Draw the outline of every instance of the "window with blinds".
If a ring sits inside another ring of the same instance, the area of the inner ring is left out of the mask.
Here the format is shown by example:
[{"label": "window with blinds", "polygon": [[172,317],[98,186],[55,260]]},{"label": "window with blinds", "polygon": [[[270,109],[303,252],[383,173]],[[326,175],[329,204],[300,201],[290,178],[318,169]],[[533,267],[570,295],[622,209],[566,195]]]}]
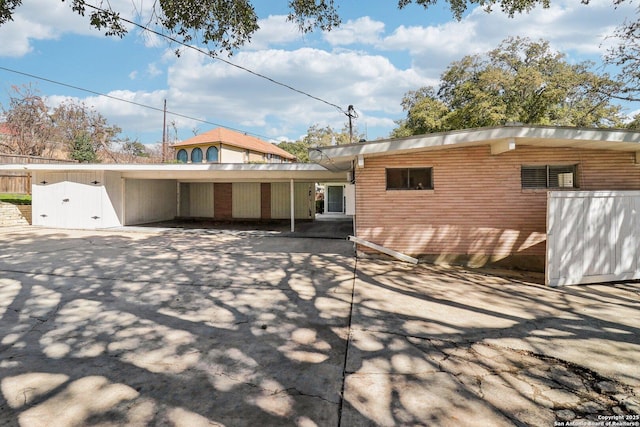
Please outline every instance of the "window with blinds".
[{"label": "window with blinds", "polygon": [[577,165],[547,165],[543,166],[521,166],[521,180],[522,188],[577,188]]}]

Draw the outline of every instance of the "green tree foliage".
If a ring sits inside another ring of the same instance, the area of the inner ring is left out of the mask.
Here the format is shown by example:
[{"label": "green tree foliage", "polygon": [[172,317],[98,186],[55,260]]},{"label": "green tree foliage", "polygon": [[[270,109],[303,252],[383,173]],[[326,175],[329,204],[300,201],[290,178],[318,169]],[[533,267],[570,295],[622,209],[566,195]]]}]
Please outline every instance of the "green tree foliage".
[{"label": "green tree foliage", "polygon": [[85,133],[76,136],[71,145],[70,150],[70,157],[75,160],[81,163],[97,163],[98,159],[97,154],[92,143],[91,137]]},{"label": "green tree foliage", "polygon": [[[330,126],[320,127],[317,123],[308,128],[306,135],[299,140],[294,142],[284,141],[279,143],[278,146],[288,152],[296,156],[298,162],[309,163],[309,158],[308,151],[313,148],[336,145],[348,144],[350,136],[348,126],[346,126],[339,132],[334,131]],[[363,135],[358,133],[356,128],[354,131],[354,139],[358,138],[362,139]]]},{"label": "green tree foliage", "polygon": [[295,156],[297,162],[306,163],[310,162],[309,161],[308,149],[310,148],[304,141],[300,140],[295,142],[287,141],[283,141],[278,144],[278,147],[286,151]]},{"label": "green tree foliage", "polygon": [[146,158],[151,156],[145,145],[136,140],[131,140],[127,139],[122,142],[121,151],[126,154],[132,157],[142,157]]},{"label": "green tree foliage", "polygon": [[632,119],[631,121],[627,123],[625,127],[628,129],[633,130],[640,130],[640,114],[636,114]]},{"label": "green tree foliage", "polygon": [[620,83],[606,74],[597,74],[591,71],[592,64],[588,62],[569,64],[563,54],[552,51],[546,41],[535,42],[525,38],[508,38],[500,46],[484,55],[467,56],[451,64],[442,75],[439,88],[425,87],[407,93],[402,100],[402,105],[407,114],[406,118],[397,122],[400,126],[392,132],[392,136],[397,137],[467,128],[502,125],[511,122],[531,124],[589,127],[623,127],[623,117],[620,107],[612,104],[611,94],[620,89]]}]

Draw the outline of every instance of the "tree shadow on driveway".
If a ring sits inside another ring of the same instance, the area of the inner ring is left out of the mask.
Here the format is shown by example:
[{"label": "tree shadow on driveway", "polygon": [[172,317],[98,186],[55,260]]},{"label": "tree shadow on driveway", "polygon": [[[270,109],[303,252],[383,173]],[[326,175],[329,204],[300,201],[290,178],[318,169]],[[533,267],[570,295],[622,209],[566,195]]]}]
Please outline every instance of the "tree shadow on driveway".
[{"label": "tree shadow on driveway", "polygon": [[410,266],[377,260],[358,260],[352,324],[344,396],[346,404],[342,419],[345,425],[553,425],[555,421],[602,420],[598,417],[637,413],[639,409],[640,372],[637,368],[637,356],[640,352],[640,307],[638,283],[580,286],[555,289],[509,277],[501,277],[454,267]]},{"label": "tree shadow on driveway", "polygon": [[337,425],[354,267],[351,245],[346,242],[317,243],[286,253],[287,243],[274,238],[248,240],[241,236],[82,232],[69,233],[42,230],[1,235],[0,277],[0,378],[0,425],[88,425],[104,423],[126,425],[180,424],[185,425]]},{"label": "tree shadow on driveway", "polygon": [[458,269],[354,259],[352,245],[347,241],[234,234],[97,232],[24,229],[0,234],[0,425],[297,425],[301,426],[416,425],[549,425],[556,421],[636,412],[640,374],[636,367],[640,349],[638,283],[582,286],[552,289],[519,279]]}]

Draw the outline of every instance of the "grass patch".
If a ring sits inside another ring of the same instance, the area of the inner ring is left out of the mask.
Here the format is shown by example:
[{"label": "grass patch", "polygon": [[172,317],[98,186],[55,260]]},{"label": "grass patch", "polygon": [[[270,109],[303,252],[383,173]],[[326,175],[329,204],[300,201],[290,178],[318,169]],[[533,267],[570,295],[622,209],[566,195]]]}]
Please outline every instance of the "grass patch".
[{"label": "grass patch", "polygon": [[32,201],[31,195],[19,194],[12,194],[0,193],[0,202],[2,202],[20,205],[31,205]]}]

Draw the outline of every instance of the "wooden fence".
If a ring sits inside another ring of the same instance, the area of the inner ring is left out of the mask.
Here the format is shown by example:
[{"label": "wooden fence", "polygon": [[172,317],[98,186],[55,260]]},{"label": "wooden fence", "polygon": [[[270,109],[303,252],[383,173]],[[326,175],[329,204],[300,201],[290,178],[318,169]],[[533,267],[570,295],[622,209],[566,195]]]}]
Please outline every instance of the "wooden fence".
[{"label": "wooden fence", "polygon": [[[31,194],[31,178],[29,172],[0,171],[0,193],[23,194]],[[0,154],[0,164],[45,164],[68,163],[76,163],[72,161],[22,155]]]}]

